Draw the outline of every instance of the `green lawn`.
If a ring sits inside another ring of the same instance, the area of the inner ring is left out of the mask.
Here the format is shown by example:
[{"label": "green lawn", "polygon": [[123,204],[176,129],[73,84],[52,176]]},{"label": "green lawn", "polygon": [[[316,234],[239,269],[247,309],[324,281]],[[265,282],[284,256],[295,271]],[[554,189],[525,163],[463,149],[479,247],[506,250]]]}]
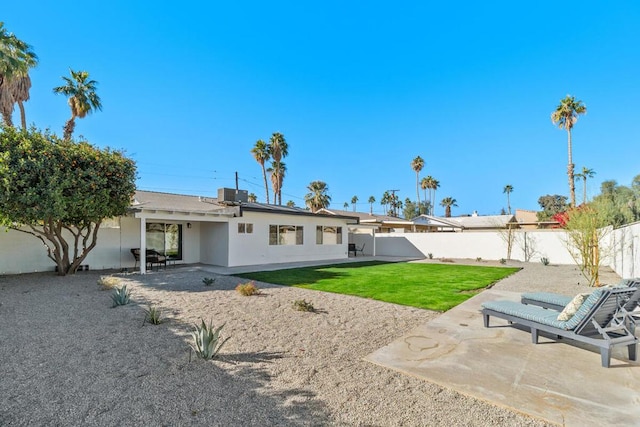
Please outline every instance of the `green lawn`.
[{"label": "green lawn", "polygon": [[487,287],[519,270],[519,268],[488,267],[447,264],[363,262],[250,273],[237,275],[244,278],[270,283],[343,294],[353,295],[388,302],[439,311],[445,311],[463,302]]}]

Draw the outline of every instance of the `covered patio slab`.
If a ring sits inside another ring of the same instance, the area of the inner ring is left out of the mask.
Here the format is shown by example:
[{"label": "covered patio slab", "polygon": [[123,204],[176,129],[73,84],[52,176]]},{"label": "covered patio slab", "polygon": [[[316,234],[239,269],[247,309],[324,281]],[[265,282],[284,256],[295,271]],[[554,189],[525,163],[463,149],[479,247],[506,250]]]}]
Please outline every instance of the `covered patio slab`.
[{"label": "covered patio slab", "polygon": [[519,300],[521,293],[493,288],[485,291],[427,323],[416,328],[399,339],[367,356],[367,361],[429,381],[468,395],[560,425],[581,426],[640,425],[640,363],[627,360],[626,348],[615,349],[609,370],[600,366],[600,352],[596,349],[555,341],[542,337],[538,345],[532,344],[530,332],[509,326],[504,320],[491,318],[491,328],[484,328],[480,311],[482,302],[499,299]]}]

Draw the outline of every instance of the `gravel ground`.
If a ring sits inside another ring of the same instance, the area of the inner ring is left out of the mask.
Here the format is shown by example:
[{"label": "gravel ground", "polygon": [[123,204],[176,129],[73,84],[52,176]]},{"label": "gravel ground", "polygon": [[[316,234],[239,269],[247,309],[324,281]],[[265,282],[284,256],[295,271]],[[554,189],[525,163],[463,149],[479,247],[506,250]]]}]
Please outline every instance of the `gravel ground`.
[{"label": "gravel ground", "polygon": [[[233,289],[245,280],[196,269],[178,269],[144,275],[115,275],[132,290],[132,304],[111,308],[110,293],[95,284],[103,272],[82,272],[63,278],[47,274],[0,276],[0,425],[103,425],[313,426],[318,425],[355,426],[544,426],[543,422],[458,393],[363,361],[363,357],[439,314],[435,312],[347,296],[258,283],[261,295],[244,298]],[[550,290],[571,295],[586,288],[575,267],[514,264],[525,269],[495,285],[513,291]],[[190,330],[201,318],[218,325],[224,323],[223,336],[230,337],[217,361],[203,361],[190,354]],[[167,320],[160,325],[142,324],[148,303],[160,306]],[[312,302],[318,313],[295,312],[291,302],[302,299]],[[215,277],[214,286],[203,286],[203,277]],[[611,283],[620,280],[610,271],[604,275]]]}]

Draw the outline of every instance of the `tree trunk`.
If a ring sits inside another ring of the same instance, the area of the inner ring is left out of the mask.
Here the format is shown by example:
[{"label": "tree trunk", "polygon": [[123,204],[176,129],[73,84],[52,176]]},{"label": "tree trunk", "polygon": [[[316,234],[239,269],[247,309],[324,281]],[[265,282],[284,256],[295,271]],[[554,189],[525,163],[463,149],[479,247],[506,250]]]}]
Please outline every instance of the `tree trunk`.
[{"label": "tree trunk", "polygon": [[12,118],[12,114],[8,112],[4,111],[2,113],[3,120],[6,125],[10,127],[14,126],[13,125]]},{"label": "tree trunk", "polygon": [[419,188],[420,190],[419,181],[419,173],[420,172],[416,171],[416,187],[417,199],[418,209],[420,212],[420,205]]},{"label": "tree trunk", "polygon": [[23,130],[26,130],[26,118],[24,106],[22,101],[19,101],[17,102],[20,110],[21,124]]},{"label": "tree trunk", "polygon": [[68,120],[63,128],[64,134],[63,138],[66,140],[70,140],[75,128],[75,117],[72,117],[72,118]]},{"label": "tree trunk", "polygon": [[265,167],[264,168],[264,163],[261,164],[262,168],[264,181],[266,194],[266,203],[269,204],[269,195],[268,184]]},{"label": "tree trunk", "polygon": [[570,128],[567,129],[568,135],[568,163],[567,170],[568,178],[570,193],[570,205],[573,209],[575,206],[575,190],[574,169],[574,165],[572,161],[572,141],[571,132]]}]

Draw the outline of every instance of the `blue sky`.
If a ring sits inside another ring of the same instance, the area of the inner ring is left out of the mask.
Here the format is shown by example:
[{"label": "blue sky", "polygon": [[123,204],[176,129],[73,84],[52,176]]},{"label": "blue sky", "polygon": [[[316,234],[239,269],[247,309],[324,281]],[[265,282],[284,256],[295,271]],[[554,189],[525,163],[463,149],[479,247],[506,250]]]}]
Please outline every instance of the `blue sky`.
[{"label": "blue sky", "polygon": [[[585,166],[597,171],[588,185],[588,193],[596,194],[602,180],[613,179],[626,186],[640,171],[638,155],[640,80],[640,3],[585,1],[559,7],[558,2],[452,2],[300,1],[104,2],[30,1],[3,3],[1,18],[7,29],[33,46],[41,62],[32,72],[31,100],[26,104],[28,122],[59,132],[70,114],[64,97],[51,93],[70,68],[86,70],[97,82],[104,109],[77,122],[76,133],[97,145],[121,149],[138,162],[139,189],[212,196],[220,186],[234,187],[236,170],[242,187],[264,199],[261,169],[249,153],[257,139],[267,140],[273,131],[283,132],[290,146],[282,201],[292,200],[302,207],[309,182],[321,179],[328,184],[333,207],[339,209],[355,195],[359,196],[358,210],[368,210],[367,198],[372,195],[379,201],[385,190],[399,189],[398,197],[416,199],[415,174],[409,164],[418,154],[426,161],[421,176],[431,175],[440,181],[437,200],[449,196],[458,200],[452,214],[497,214],[506,204],[503,186],[512,184],[511,208],[538,209],[537,199],[544,194],[567,194],[567,133],[553,126],[548,116],[567,93],[583,101],[589,109],[573,129],[574,162],[578,170]],[[583,187],[578,182],[577,193],[580,202]],[[383,211],[378,201],[373,210]]]}]

